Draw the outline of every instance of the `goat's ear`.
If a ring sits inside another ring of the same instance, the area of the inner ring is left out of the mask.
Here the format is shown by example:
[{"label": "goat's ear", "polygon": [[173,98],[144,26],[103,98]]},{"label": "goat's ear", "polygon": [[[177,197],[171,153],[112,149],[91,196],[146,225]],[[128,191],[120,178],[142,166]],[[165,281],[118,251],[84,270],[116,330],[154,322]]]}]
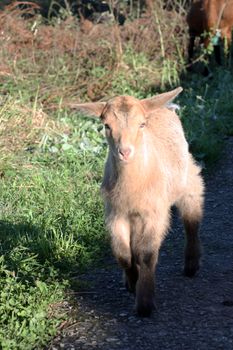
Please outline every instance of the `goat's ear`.
[{"label": "goat's ear", "polygon": [[141,102],[146,111],[151,112],[157,108],[166,107],[173,110],[175,109],[173,104],[171,104],[171,101],[183,90],[182,87],[179,87],[171,91],[157,95],[151,98],[141,100]]},{"label": "goat's ear", "polygon": [[80,111],[89,116],[96,117],[100,117],[106,104],[106,102],[89,102],[91,103],[74,104],[70,104],[69,107],[70,108],[73,110],[75,110]]}]

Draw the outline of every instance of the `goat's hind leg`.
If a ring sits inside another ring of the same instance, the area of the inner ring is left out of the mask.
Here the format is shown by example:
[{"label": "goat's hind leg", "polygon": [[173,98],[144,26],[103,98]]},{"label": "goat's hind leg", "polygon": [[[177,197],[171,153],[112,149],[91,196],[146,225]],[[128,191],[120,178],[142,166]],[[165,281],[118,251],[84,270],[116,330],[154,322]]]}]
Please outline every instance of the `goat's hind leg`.
[{"label": "goat's hind leg", "polygon": [[185,192],[181,199],[177,204],[183,220],[185,231],[186,238],[185,251],[184,274],[189,277],[193,277],[199,269],[200,265],[201,251],[202,251],[201,244],[199,236],[199,229],[203,214],[203,200],[204,186],[199,167],[195,164],[191,164],[189,174],[188,184]]},{"label": "goat's hind leg", "polygon": [[201,249],[201,245],[198,232],[199,230],[200,221],[199,221],[195,218],[184,218],[184,224],[186,235],[185,257],[184,272],[185,276],[189,277],[193,277],[199,269],[200,267]]},{"label": "goat's hind leg", "polygon": [[193,33],[189,33],[190,38],[189,36],[188,52],[188,57],[189,69],[190,71],[192,63],[194,50],[195,40],[195,35]]}]

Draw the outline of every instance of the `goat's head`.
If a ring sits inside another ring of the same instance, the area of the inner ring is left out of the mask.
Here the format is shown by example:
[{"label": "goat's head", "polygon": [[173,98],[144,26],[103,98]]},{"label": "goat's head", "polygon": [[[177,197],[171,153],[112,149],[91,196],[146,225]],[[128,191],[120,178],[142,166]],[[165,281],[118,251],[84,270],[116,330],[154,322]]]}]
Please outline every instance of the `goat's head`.
[{"label": "goat's head", "polygon": [[137,145],[140,145],[146,123],[146,112],[139,100],[129,96],[120,96],[115,98],[114,98],[107,103],[101,114],[101,119],[105,126],[105,130],[107,139],[111,150],[116,159],[121,161],[126,162],[130,161],[133,157],[137,149]]},{"label": "goat's head", "polygon": [[153,98],[139,100],[133,97],[127,96],[119,96],[111,99],[107,102],[97,102],[71,105],[71,108],[79,109],[90,115],[99,117],[105,127],[106,138],[107,138],[110,149],[116,160],[124,163],[128,163],[133,159],[135,154],[142,143],[142,140],[147,127],[147,121],[156,109],[164,107],[171,108],[173,109],[173,105],[168,105],[182,90],[182,88],[178,88],[169,92],[154,96]]}]

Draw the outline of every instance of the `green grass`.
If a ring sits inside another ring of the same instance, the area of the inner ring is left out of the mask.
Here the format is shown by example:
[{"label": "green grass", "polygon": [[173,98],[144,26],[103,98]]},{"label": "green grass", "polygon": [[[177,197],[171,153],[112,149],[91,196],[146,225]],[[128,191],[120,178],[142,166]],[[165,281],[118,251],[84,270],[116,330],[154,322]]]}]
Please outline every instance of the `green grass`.
[{"label": "green grass", "polygon": [[59,308],[53,313],[53,305],[59,304],[65,297],[65,286],[68,286],[69,276],[80,271],[97,259],[106,246],[106,238],[103,220],[103,208],[99,193],[102,168],[106,150],[106,145],[98,129],[100,124],[81,118],[68,118],[64,111],[60,125],[53,130],[44,127],[37,136],[38,141],[36,145],[26,143],[22,131],[18,126],[14,131],[13,124],[23,122],[23,118],[28,118],[28,125],[24,125],[23,131],[28,134],[33,123],[29,122],[31,115],[23,112],[7,102],[9,108],[3,108],[4,119],[2,125],[6,124],[4,130],[11,125],[13,133],[5,134],[0,132],[2,138],[11,136],[13,141],[17,141],[17,136],[22,138],[21,143],[15,143],[16,148],[8,152],[2,146],[0,201],[0,251],[2,256],[0,274],[1,291],[0,296],[0,342],[3,349],[23,349],[42,348],[55,335],[57,327],[66,316]]},{"label": "green grass", "polygon": [[[64,290],[66,283],[55,281],[56,275],[50,267],[45,273],[46,266],[39,264],[35,255],[31,254],[28,249],[20,247],[14,247],[9,256],[5,255],[1,258],[0,267],[1,276],[0,281],[1,290],[0,295],[0,339],[1,349],[24,349],[41,348],[56,334],[58,325],[66,318],[64,313],[56,311],[58,307],[57,303],[61,301],[64,296]],[[9,261],[14,262],[17,266],[18,273],[12,269],[8,270],[7,266]]]},{"label": "green grass", "polygon": [[233,111],[233,85],[232,81],[233,77],[233,73],[223,68],[218,67],[214,70],[212,79],[206,79],[198,75],[193,75],[183,82],[184,91],[180,98],[181,112],[180,111],[181,118],[191,150],[199,161],[203,161],[206,166],[214,164],[219,158],[227,136],[233,135],[233,120],[231,116]]},{"label": "green grass", "polygon": [[[212,80],[196,74],[188,75],[181,80],[181,72],[185,70],[180,42],[172,42],[172,54],[168,51],[170,43],[163,32],[166,28],[161,22],[160,43],[156,58],[151,53],[150,43],[140,42],[148,51],[143,52],[135,47],[133,42],[122,43],[123,50],[120,63],[115,46],[105,38],[86,46],[84,41],[78,46],[63,47],[62,40],[56,35],[65,31],[67,41],[77,36],[76,23],[64,25],[55,23],[51,29],[52,43],[50,49],[40,49],[34,46],[32,51],[20,44],[21,51],[15,62],[5,40],[2,49],[2,62],[7,62],[10,73],[2,76],[0,83],[0,251],[0,345],[5,350],[23,349],[43,349],[57,332],[60,324],[68,317],[61,306],[68,288],[72,288],[70,276],[96,263],[108,246],[103,216],[103,206],[99,191],[107,147],[101,126],[98,121],[82,117],[65,109],[66,102],[95,99],[121,94],[129,94],[141,98],[182,85],[185,91],[175,101],[182,107],[179,112],[192,152],[207,168],[220,157],[226,135],[233,135],[233,73],[224,67],[214,68]],[[37,22],[35,41],[40,39],[41,22]]]}]

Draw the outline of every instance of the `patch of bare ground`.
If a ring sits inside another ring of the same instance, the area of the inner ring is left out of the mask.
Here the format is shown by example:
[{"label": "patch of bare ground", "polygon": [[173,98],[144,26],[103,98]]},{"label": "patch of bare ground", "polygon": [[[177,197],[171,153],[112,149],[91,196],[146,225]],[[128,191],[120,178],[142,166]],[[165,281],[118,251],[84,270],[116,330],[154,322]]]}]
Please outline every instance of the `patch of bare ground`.
[{"label": "patch of bare ground", "polygon": [[75,322],[64,328],[51,344],[48,349],[95,349],[108,350],[161,349],[214,350],[218,349],[231,350],[233,346],[233,231],[232,223],[233,207],[233,137],[228,140],[225,152],[211,175],[206,176],[206,193],[205,216],[201,232],[204,252],[202,266],[198,276],[192,279],[186,278],[182,275],[183,241],[182,227],[174,212],[172,229],[162,247],[157,271],[157,310],[151,319],[141,319],[136,316],[133,310],[134,298],[127,293],[123,287],[120,270],[111,257],[106,257],[101,268],[94,268],[85,274],[75,277],[83,287],[75,294],[75,305],[72,310],[76,318]]}]

